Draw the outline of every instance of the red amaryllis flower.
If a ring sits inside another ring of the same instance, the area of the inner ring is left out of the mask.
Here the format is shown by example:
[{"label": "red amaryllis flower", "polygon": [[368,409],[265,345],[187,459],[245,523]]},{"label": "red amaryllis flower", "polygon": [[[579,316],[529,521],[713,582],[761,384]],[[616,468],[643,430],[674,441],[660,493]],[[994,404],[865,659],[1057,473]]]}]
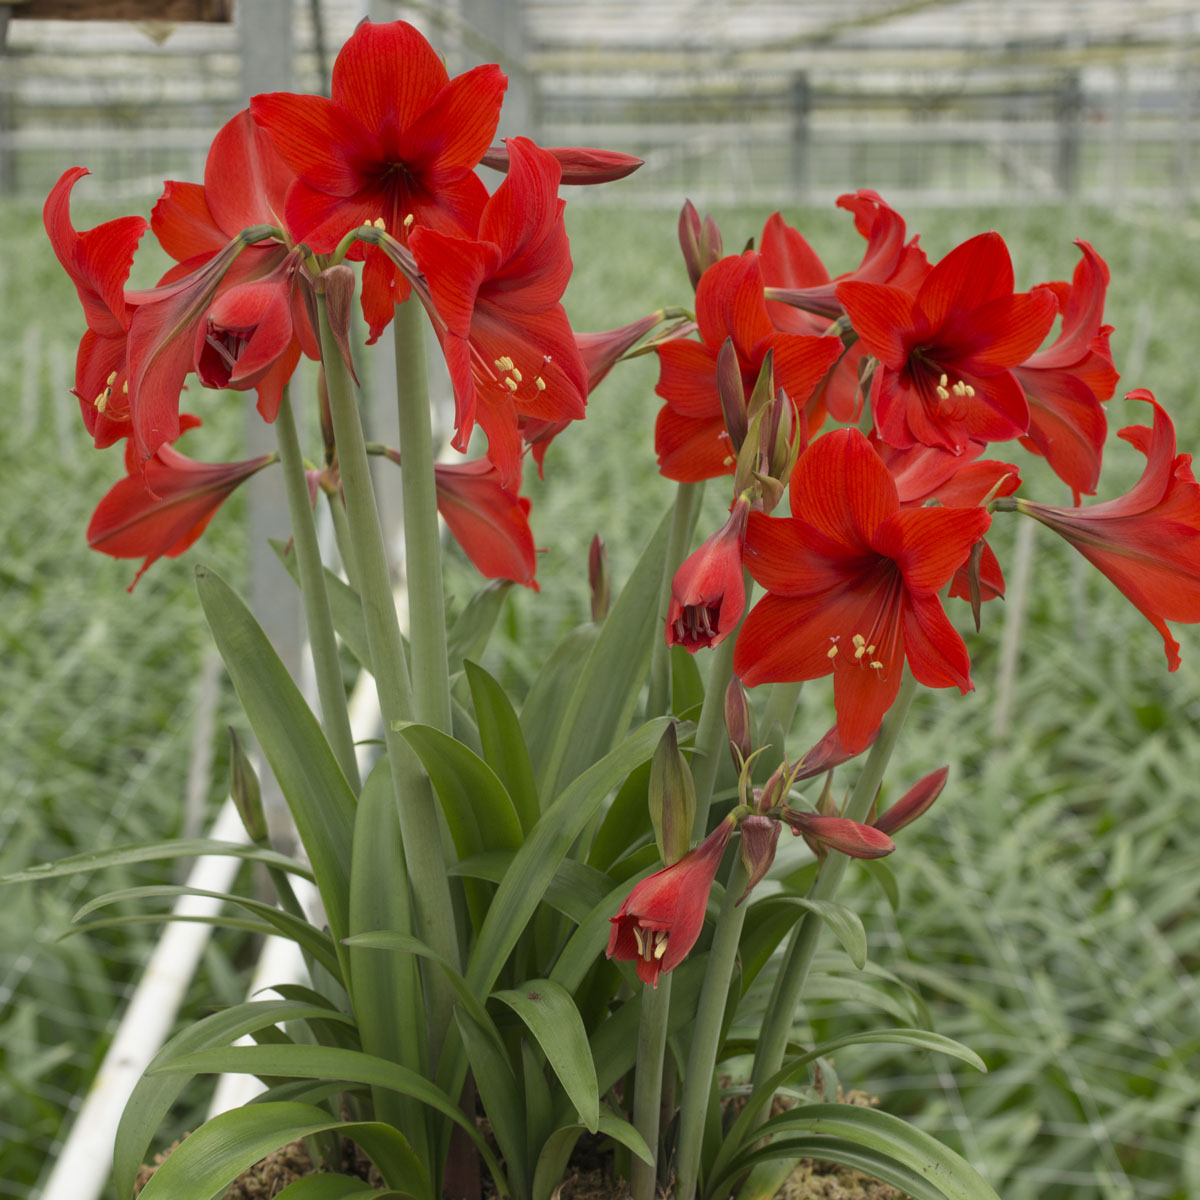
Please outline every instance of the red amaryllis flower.
[{"label": "red amaryllis flower", "polygon": [[1029,411],[1023,390],[1011,370],[1038,349],[1058,310],[1053,293],[1045,287],[1014,295],[1011,261],[1003,240],[995,233],[984,233],[960,245],[934,266],[914,296],[900,287],[851,280],[838,284],[836,293],[861,340],[880,362],[873,379],[870,400],[879,437],[900,449],[919,443],[961,452],[969,441],[1004,441],[1024,434],[1029,426]]},{"label": "red amaryllis flower", "polygon": [[749,250],[744,255],[724,258],[704,272],[696,292],[696,313],[701,342],[679,339],[657,346],[661,373],[655,392],[667,402],[656,419],[655,444],[661,474],[680,482],[694,482],[734,472],[734,458],[726,429],[717,381],[717,364],[722,345],[731,337],[746,398],[750,397],[768,351],[772,351],[775,383],[800,410],[843,350],[841,338],[798,335],[777,331],[767,313],[759,255]]},{"label": "red amaryllis flower", "polygon": [[43,222],[56,255],[73,282],[85,314],[87,329],[79,344],[73,393],[77,396],[85,426],[99,449],[111,445],[130,433],[126,357],[128,331],[134,310],[124,292],[136,247],[148,224],[142,217],[125,216],[80,233],[72,226],[69,210],[72,188],[88,170],[79,166],[65,171],[49,194],[43,209]]},{"label": "red amaryllis flower", "polygon": [[905,660],[922,685],[970,690],[969,661],[964,642],[947,619],[937,595],[991,524],[987,512],[979,508],[902,508],[891,474],[860,431],[846,428],[820,437],[800,458],[791,482],[791,509],[802,517],[771,518],[751,513],[744,563],[768,593],[748,615],[739,635],[733,670],[749,686],[774,681],[811,679],[833,674],[838,729],[844,748],[853,754],[866,746],[898,692]]},{"label": "red amaryllis flower", "polygon": [[998,500],[996,509],[1025,512],[1062,536],[1115,584],[1162,635],[1170,671],[1179,668],[1179,647],[1167,627],[1166,621],[1200,622],[1200,488],[1194,479],[1190,454],[1177,454],[1173,422],[1148,389],[1136,389],[1127,398],[1148,401],[1154,408],[1154,427],[1132,426],[1120,430],[1120,436],[1146,455],[1147,462],[1140,481],[1126,494],[1113,500],[1075,508],[1052,507],[1020,498]]},{"label": "red amaryllis flower", "polygon": [[266,422],[275,421],[284,388],[290,378],[302,351],[314,360],[320,357],[319,347],[311,327],[305,298],[302,292],[303,252],[296,248],[267,276],[239,284],[219,294],[197,327],[194,354],[196,372],[204,387],[258,390],[257,409]]},{"label": "red amaryllis flower", "polygon": [[510,487],[521,459],[520,419],[553,422],[582,418],[585,410],[588,374],[560,300],[573,267],[557,192],[559,167],[555,159],[526,138],[508,139],[510,170],[480,215],[477,236],[463,237],[425,228],[413,229],[409,243],[446,329],[438,328],[456,397],[456,448],[465,451],[476,419],[488,437],[488,456],[499,470],[502,484]]},{"label": "red amaryllis flower", "polygon": [[726,818],[704,841],[675,863],[649,876],[636,884],[611,921],[607,957],[623,961],[636,961],[639,980],[656,987],[660,973],[671,971],[682,962],[696,942],[703,926],[708,897],[734,826],[732,819]]},{"label": "red amaryllis flower", "polygon": [[667,645],[682,645],[690,652],[719,644],[736,628],[745,607],[745,589],[742,562],[750,504],[749,498],[742,496],[737,499],[725,524],[681,564],[672,581],[672,596],[666,623]]},{"label": "red amaryllis flower", "polygon": [[[411,227],[426,227],[472,237],[488,194],[474,172],[495,135],[507,79],[495,64],[481,66],[451,79],[440,57],[416,29],[403,21],[376,25],[364,19],[339,53],[333,67],[331,97],[282,93],[260,95],[251,99],[251,115],[269,134],[298,179],[288,193],[285,210],[289,229],[318,253],[331,252],[346,233],[366,222],[382,220],[388,233],[404,242]],[[366,255],[362,300],[373,341],[391,318],[393,305],[407,298],[410,287],[383,253],[373,248]]]},{"label": "red amaryllis flower", "polygon": [[497,470],[486,458],[465,463],[434,464],[437,508],[455,538],[473,564],[485,577],[508,579],[537,591],[535,546],[528,519],[531,501],[518,495],[516,489],[502,488]]},{"label": "red amaryllis flower", "polygon": [[[87,530],[88,546],[117,558],[145,558],[129,587],[131,591],[145,570],[161,556],[179,556],[198,539],[224,500],[244,481],[276,459],[275,453],[236,463],[204,463],[189,458],[164,444],[147,460],[140,460],[131,441],[126,447],[126,477],[113,486],[97,506]],[[198,419],[185,414],[180,423],[184,430],[201,424]]]},{"label": "red amaryllis flower", "polygon": [[1030,408],[1029,434],[1023,441],[1026,447],[1045,456],[1055,473],[1072,488],[1077,505],[1081,494],[1094,494],[1108,425],[1101,403],[1110,399],[1120,378],[1113,365],[1108,340],[1113,327],[1101,323],[1109,273],[1106,263],[1086,241],[1076,240],[1082,255],[1070,284],[1063,282],[1047,284],[1057,297],[1063,320],[1057,340],[1013,369],[1025,392]]},{"label": "red amaryllis flower", "polygon": [[875,829],[890,836],[915,820],[927,811],[942,792],[950,770],[948,766],[930,773],[915,784],[899,799],[874,820],[873,825]]}]

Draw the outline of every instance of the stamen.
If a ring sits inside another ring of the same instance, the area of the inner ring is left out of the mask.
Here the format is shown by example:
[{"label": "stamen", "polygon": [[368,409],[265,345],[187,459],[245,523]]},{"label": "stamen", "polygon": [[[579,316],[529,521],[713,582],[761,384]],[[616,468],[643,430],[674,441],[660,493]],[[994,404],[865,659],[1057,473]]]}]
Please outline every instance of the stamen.
[{"label": "stamen", "polygon": [[969,397],[974,397],[976,393],[972,385],[968,384],[964,384],[965,394]]},{"label": "stamen", "polygon": [[504,381],[505,385],[514,393],[518,389],[518,384],[514,378],[506,378]]},{"label": "stamen", "polygon": [[855,660],[861,660],[867,652],[867,651],[865,646],[860,645],[855,649],[854,654]]},{"label": "stamen", "polygon": [[535,377],[535,383],[537,390],[542,391],[546,389],[546,383],[542,377]]},{"label": "stamen", "polygon": [[509,370],[512,376],[518,383],[522,381],[522,376],[520,371],[514,366]]},{"label": "stamen", "polygon": [[128,380],[123,382],[122,389],[122,394],[128,394],[129,389],[129,385]]},{"label": "stamen", "polygon": [[835,658],[838,653],[838,646],[834,643],[827,652],[827,658],[831,659]]},{"label": "stamen", "polygon": [[639,957],[645,957],[645,948],[643,940],[642,932],[639,926],[634,925],[633,929],[633,933],[637,947]]},{"label": "stamen", "polygon": [[115,383],[117,376],[117,371],[113,370],[108,376],[106,380],[106,384],[109,388]]},{"label": "stamen", "polygon": [[944,389],[948,383],[948,376],[946,373],[942,373],[939,380],[939,386]]},{"label": "stamen", "polygon": [[855,634],[852,638],[852,642],[856,648],[861,648],[865,646],[866,640],[864,636],[860,634]]},{"label": "stamen", "polygon": [[413,213],[408,213],[403,220],[403,224],[405,228],[409,228],[413,223],[415,218]]},{"label": "stamen", "polygon": [[372,222],[373,226],[381,230],[386,230],[386,223],[382,217],[378,217]]},{"label": "stamen", "polygon": [[950,393],[945,386],[939,385],[936,390],[938,396],[940,400],[945,401],[949,399]]},{"label": "stamen", "polygon": [[511,357],[506,355],[495,361],[496,365],[502,370],[507,371],[511,371],[515,365]]},{"label": "stamen", "polygon": [[661,960],[666,953],[668,942],[668,931],[657,931],[655,935],[655,944],[653,952],[653,956],[655,960]]},{"label": "stamen", "polygon": [[99,413],[104,413],[109,399],[111,395],[111,388],[105,387],[101,393],[94,399],[94,406]]},{"label": "stamen", "polygon": [[871,669],[879,670],[883,670],[883,663],[879,661],[871,661],[869,665]]}]

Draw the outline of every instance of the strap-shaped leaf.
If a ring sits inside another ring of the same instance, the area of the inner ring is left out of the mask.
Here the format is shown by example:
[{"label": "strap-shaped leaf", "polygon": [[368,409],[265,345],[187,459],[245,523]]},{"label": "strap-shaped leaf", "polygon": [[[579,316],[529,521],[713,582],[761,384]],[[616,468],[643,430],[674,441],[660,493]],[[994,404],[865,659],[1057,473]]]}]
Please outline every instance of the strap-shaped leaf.
[{"label": "strap-shaped leaf", "polygon": [[[248,1002],[200,1019],[170,1039],[152,1059],[148,1069],[167,1064],[192,1051],[215,1045],[225,1045],[253,1031],[285,1021],[313,1020],[351,1022],[350,1017],[321,1006],[294,1000],[262,1000]],[[137,1082],[123,1110],[115,1139],[114,1158],[114,1175],[117,1193],[122,1196],[131,1196],[139,1167],[172,1105],[187,1085],[190,1077],[186,1075],[151,1075],[147,1073]]]},{"label": "strap-shaped leaf", "polygon": [[[299,1045],[271,1046],[235,1046],[204,1050],[186,1056],[163,1069],[196,1073],[241,1073],[289,1078],[338,1078],[373,1087],[389,1088],[418,1100],[446,1116],[464,1130],[478,1150],[494,1179],[500,1195],[507,1195],[509,1190],[504,1173],[485,1139],[447,1094],[426,1078],[397,1064],[364,1053],[322,1046]],[[357,1137],[348,1129],[347,1136]]]},{"label": "strap-shaped leaf", "polygon": [[660,717],[632,733],[601,760],[572,782],[543,814],[521,846],[494,897],[466,971],[467,983],[479,996],[489,993],[510,953],[569,850],[607,796],[633,768],[650,757],[668,719]]},{"label": "strap-shaped leaf", "polygon": [[274,1200],[397,1200],[410,1194],[392,1189],[379,1189],[355,1177],[338,1174],[323,1174],[306,1176],[292,1182],[275,1195]]},{"label": "strap-shaped leaf", "polygon": [[630,773],[606,812],[589,850],[588,863],[602,870],[607,870],[633,846],[641,840],[653,838],[648,799],[650,764],[648,763]]},{"label": "strap-shaped leaf", "polygon": [[[156,897],[193,896],[220,900],[258,916],[272,926],[278,936],[293,941],[329,971],[334,978],[341,981],[341,966],[329,936],[306,921],[271,904],[237,895],[177,885],[143,885],[106,893],[87,902],[73,915],[72,922],[80,922],[83,917],[104,907],[128,901]],[[118,921],[134,918],[128,914],[111,920]]]},{"label": "strap-shaped leaf", "polygon": [[457,671],[464,660],[477,658],[483,654],[509,591],[513,585],[511,581],[498,579],[489,582],[476,592],[453,621],[447,633],[447,654],[451,672]]},{"label": "strap-shaped leaf", "polygon": [[332,1129],[358,1143],[377,1166],[390,1186],[418,1200],[431,1200],[431,1188],[399,1131],[380,1122],[340,1122],[319,1108],[307,1104],[278,1102],[241,1107],[216,1116],[189,1136],[167,1157],[140,1194],[142,1200],[210,1200],[221,1193],[241,1172],[277,1148],[292,1141]]},{"label": "strap-shaped leaf", "polygon": [[135,844],[108,850],[77,854],[49,863],[40,864],[0,877],[0,885],[36,881],[151,861],[199,857],[209,855],[239,857],[283,870],[310,880],[314,878],[311,869],[305,864],[268,849],[246,844],[204,839],[180,839],[168,841]]},{"label": "strap-shaped leaf", "polygon": [[808,1066],[817,1059],[824,1058],[847,1046],[866,1044],[901,1044],[943,1053],[958,1058],[985,1073],[987,1069],[982,1059],[973,1051],[959,1042],[927,1030],[912,1028],[894,1028],[847,1035],[824,1043],[790,1060],[787,1064],[757,1087],[747,1099],[742,1111],[729,1129],[713,1168],[714,1176],[723,1172],[734,1155],[760,1138],[761,1134],[754,1122],[755,1117],[780,1088],[786,1087],[807,1071]]},{"label": "strap-shaped leaf", "polygon": [[[531,1195],[533,1200],[549,1200],[561,1179],[574,1146],[585,1130],[583,1125],[572,1124],[560,1127],[547,1139],[538,1158]],[[604,1111],[599,1118],[599,1132],[625,1146],[646,1163],[653,1165],[654,1158],[644,1139],[632,1125],[620,1118]]]},{"label": "strap-shaped leaf", "polygon": [[596,1132],[600,1114],[596,1072],[584,1024],[572,997],[564,988],[548,979],[532,979],[517,989],[496,991],[493,996],[509,1006],[521,1019],[537,1041],[583,1123],[590,1132]]},{"label": "strap-shaped leaf", "polygon": [[483,668],[468,660],[464,665],[466,677],[470,688],[484,759],[495,771],[503,783],[517,812],[523,831],[529,832],[540,814],[532,764],[518,717],[502,687]]},{"label": "strap-shaped leaf", "polygon": [[313,869],[335,943],[346,935],[348,924],[348,897],[355,800],[316,719],[267,638],[242,601],[220,577],[204,567],[196,567],[197,590],[215,640],[253,730],[282,791]]},{"label": "strap-shaped leaf", "polygon": [[575,684],[571,691],[546,762],[538,777],[538,790],[543,799],[554,795],[610,751],[629,724],[650,662],[652,639],[658,626],[657,611],[663,564],[673,513],[667,510],[617,599],[581,669],[575,665]]},{"label": "strap-shaped leaf", "polygon": [[[591,914],[595,905],[601,902],[612,890],[612,881],[601,872],[571,859],[565,859],[559,866],[544,895],[544,902],[578,924]],[[501,882],[511,865],[515,856],[511,851],[492,851],[477,855],[456,864],[449,871],[451,875]]]},{"label": "strap-shaped leaf", "polygon": [[864,927],[857,913],[838,901],[812,899],[808,897],[784,896],[771,898],[778,904],[797,907],[813,912],[825,922],[846,951],[856,968],[863,969],[867,960],[867,941]]},{"label": "strap-shaped leaf", "polygon": [[[794,1109],[770,1118],[756,1130],[759,1137],[786,1134],[819,1135],[858,1146],[879,1157],[879,1161],[896,1163],[936,1187],[946,1200],[998,1200],[996,1193],[962,1157],[930,1136],[892,1115],[873,1109],[843,1104],[815,1104]],[[735,1155],[723,1179],[713,1178],[710,1192],[716,1195],[751,1163],[751,1152]]]},{"label": "strap-shaped leaf", "polygon": [[[624,881],[603,896],[579,924],[559,956],[549,977],[572,992],[581,984],[586,973],[606,947],[610,936],[611,920],[630,891],[630,881]],[[651,873],[649,868],[643,874]]]}]

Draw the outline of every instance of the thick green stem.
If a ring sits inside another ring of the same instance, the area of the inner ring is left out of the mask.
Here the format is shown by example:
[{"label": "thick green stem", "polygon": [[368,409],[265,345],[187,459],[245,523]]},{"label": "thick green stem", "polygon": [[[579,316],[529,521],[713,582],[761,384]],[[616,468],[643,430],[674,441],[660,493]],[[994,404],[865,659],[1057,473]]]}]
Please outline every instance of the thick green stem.
[{"label": "thick green stem", "polygon": [[449,734],[452,728],[440,540],[436,498],[431,420],[426,371],[422,310],[414,298],[397,306],[393,325],[394,337],[407,582],[410,598],[410,644],[415,713],[418,720]]},{"label": "thick green stem", "polygon": [[669,649],[663,632],[670,602],[672,581],[689,545],[698,509],[703,496],[704,482],[678,484],[671,527],[664,562],[664,570],[658,609],[658,634],[653,644],[649,689],[646,711],[647,718],[665,714],[669,709],[671,701],[670,689]]},{"label": "thick green stem", "polygon": [[739,853],[734,859],[714,935],[700,997],[683,1085],[679,1132],[676,1150],[677,1172],[674,1194],[676,1200],[693,1200],[698,1180],[704,1128],[727,1000],[742,927],[748,906],[737,902],[747,886],[750,877]]},{"label": "thick green stem", "polygon": [[[414,719],[413,699],[353,381],[330,327],[324,296],[318,296],[321,341],[348,520],[353,560],[358,576],[372,670],[376,683],[418,930],[424,941],[456,968],[461,962],[436,802],[427,776],[397,727]],[[433,1065],[449,1024],[455,997],[442,972],[437,967],[424,972],[431,1055]]]},{"label": "thick green stem", "polygon": [[353,790],[357,793],[360,786],[354,742],[350,725],[338,648],[324,578],[324,572],[310,500],[301,448],[289,394],[285,388],[275,425],[299,575],[307,629],[312,652],[323,726],[336,759]]},{"label": "thick green stem", "polygon": [[[660,1131],[660,1116],[664,1060],[670,1003],[672,974],[661,976],[657,989],[643,984],[634,1090],[633,1123],[657,1159]],[[648,1164],[634,1156],[631,1171],[631,1187],[634,1200],[655,1200],[658,1163]]]},{"label": "thick green stem", "polygon": [[[751,1077],[752,1086],[756,1087],[776,1072],[782,1065],[795,1011],[806,983],[821,931],[821,919],[814,913],[807,913],[795,928],[776,979],[760,1034]],[[896,744],[916,690],[916,681],[907,669],[898,695],[871,750],[843,815],[860,822],[866,818]],[[848,860],[843,854],[829,853],[809,892],[811,899],[829,900],[834,897],[845,871]],[[759,1113],[754,1124],[760,1124],[769,1112],[769,1101]]]}]

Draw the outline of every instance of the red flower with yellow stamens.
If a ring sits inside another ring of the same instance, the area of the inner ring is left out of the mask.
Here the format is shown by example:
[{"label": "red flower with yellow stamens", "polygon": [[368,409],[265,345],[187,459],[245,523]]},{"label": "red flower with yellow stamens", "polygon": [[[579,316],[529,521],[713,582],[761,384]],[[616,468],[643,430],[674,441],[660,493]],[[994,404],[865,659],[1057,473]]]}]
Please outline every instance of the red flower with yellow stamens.
[{"label": "red flower with yellow stamens", "polygon": [[945,616],[938,594],[989,527],[990,517],[982,508],[902,508],[889,470],[859,431],[845,428],[820,438],[801,456],[791,480],[791,509],[801,517],[773,518],[751,512],[744,564],[768,593],[750,612],[739,634],[733,669],[748,687],[767,682],[808,680],[832,674],[839,736],[851,754],[866,746],[897,694],[906,660],[918,682],[930,687],[956,686],[963,692],[972,689],[965,643]]}]

